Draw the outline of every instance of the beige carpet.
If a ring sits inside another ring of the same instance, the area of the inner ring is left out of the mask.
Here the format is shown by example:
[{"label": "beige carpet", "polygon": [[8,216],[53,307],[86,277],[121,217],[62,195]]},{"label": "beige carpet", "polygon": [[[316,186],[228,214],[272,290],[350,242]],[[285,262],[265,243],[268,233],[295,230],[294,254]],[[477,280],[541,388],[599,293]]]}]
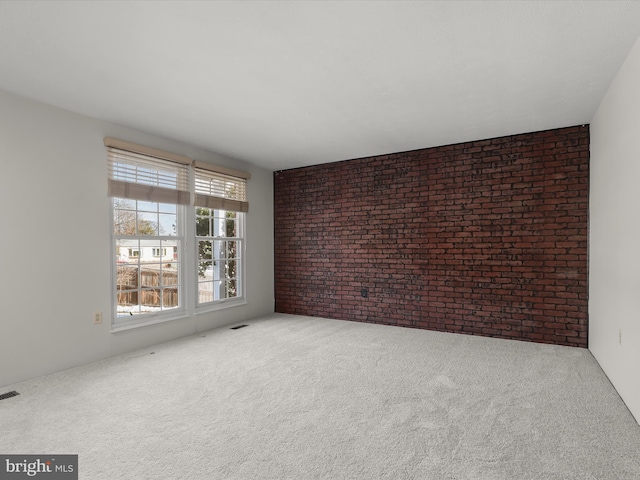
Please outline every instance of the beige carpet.
[{"label": "beige carpet", "polygon": [[0,454],[79,454],[80,479],[510,479],[640,480],[640,429],[588,350],[287,315],[275,315],[246,323],[250,326],[238,330],[220,329],[103,361],[3,388],[0,393],[15,389],[21,395],[0,401]]}]

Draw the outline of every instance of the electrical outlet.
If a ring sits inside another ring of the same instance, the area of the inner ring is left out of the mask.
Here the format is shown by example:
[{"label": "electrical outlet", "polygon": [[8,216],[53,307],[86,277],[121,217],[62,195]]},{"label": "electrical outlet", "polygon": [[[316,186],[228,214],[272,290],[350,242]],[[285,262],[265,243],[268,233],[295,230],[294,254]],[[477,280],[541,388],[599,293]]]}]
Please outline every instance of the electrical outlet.
[{"label": "electrical outlet", "polygon": [[93,317],[93,321],[94,325],[97,325],[102,323],[102,313],[100,312],[95,312]]}]

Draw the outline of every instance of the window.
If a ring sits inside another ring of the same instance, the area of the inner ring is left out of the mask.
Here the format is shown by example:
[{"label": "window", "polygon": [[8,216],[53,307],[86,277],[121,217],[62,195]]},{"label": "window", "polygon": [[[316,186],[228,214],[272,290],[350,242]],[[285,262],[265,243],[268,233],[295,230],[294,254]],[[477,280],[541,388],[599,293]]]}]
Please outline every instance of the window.
[{"label": "window", "polygon": [[243,297],[243,279],[244,265],[243,261],[244,241],[244,213],[249,209],[246,197],[246,179],[229,173],[211,170],[209,166],[196,162],[195,167],[195,212],[197,253],[197,306],[211,305],[217,302]]},{"label": "window", "polygon": [[[104,139],[108,149],[109,193],[112,198],[113,223],[112,228],[113,245],[116,261],[114,267],[114,327],[129,327],[153,320],[167,319],[185,314],[183,259],[180,254],[184,241],[183,219],[185,206],[190,203],[189,178],[189,159],[179,158],[169,158],[165,155],[149,155],[130,148],[128,144],[111,139]],[[161,253],[174,249],[179,255],[167,257]]]},{"label": "window", "polygon": [[114,197],[113,202],[114,218],[122,218],[123,212],[130,215],[131,224],[114,222],[114,241],[119,260],[116,266],[116,314],[118,320],[136,323],[132,317],[153,313],[157,314],[178,309],[181,305],[181,260],[172,256],[166,257],[167,248],[179,248],[183,240],[177,233],[177,229],[173,229],[172,234],[166,235],[166,225],[160,222],[160,215],[156,215],[158,220],[150,220],[149,210],[153,208],[166,211],[174,210],[172,217],[177,218],[177,206]]},{"label": "window", "polygon": [[[246,197],[246,184],[249,174],[190,160],[192,159],[105,137],[109,170],[109,194],[112,199],[113,289],[114,312],[112,329],[117,330],[183,317],[199,310],[207,310],[244,303],[244,223],[248,205]],[[186,231],[195,236],[194,242],[186,240]],[[184,248],[192,243],[195,248]]]},{"label": "window", "polygon": [[202,305],[221,300],[242,297],[242,281],[243,224],[244,217],[243,213],[238,212],[196,207],[196,239],[198,247],[198,296],[197,305]]}]

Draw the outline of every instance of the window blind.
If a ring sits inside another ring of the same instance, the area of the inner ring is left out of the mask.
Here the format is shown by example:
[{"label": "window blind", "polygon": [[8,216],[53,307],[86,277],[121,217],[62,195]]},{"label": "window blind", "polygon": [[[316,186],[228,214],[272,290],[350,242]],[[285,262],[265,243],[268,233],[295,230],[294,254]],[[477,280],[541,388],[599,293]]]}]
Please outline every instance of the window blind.
[{"label": "window blind", "polygon": [[196,161],[194,162],[195,184],[195,205],[200,207],[242,212],[247,212],[249,207],[247,196],[247,179],[251,176],[247,173],[233,170]]},{"label": "window blind", "polygon": [[188,172],[190,159],[176,155],[112,139],[106,137],[105,142],[107,148],[109,181],[108,188],[110,196],[162,203],[186,205],[191,204],[191,196],[189,187]]}]

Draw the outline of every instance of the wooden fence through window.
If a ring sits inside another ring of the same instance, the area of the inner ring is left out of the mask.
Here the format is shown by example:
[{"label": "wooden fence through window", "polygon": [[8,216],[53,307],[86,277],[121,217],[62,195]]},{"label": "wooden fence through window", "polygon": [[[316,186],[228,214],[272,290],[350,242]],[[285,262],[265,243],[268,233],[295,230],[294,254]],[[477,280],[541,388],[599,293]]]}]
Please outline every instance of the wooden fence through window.
[{"label": "wooden fence through window", "polygon": [[159,269],[160,265],[148,266],[142,265],[138,276],[139,266],[117,265],[117,286],[118,304],[123,306],[136,305],[170,308],[178,306],[178,274],[177,270],[167,268]]}]

